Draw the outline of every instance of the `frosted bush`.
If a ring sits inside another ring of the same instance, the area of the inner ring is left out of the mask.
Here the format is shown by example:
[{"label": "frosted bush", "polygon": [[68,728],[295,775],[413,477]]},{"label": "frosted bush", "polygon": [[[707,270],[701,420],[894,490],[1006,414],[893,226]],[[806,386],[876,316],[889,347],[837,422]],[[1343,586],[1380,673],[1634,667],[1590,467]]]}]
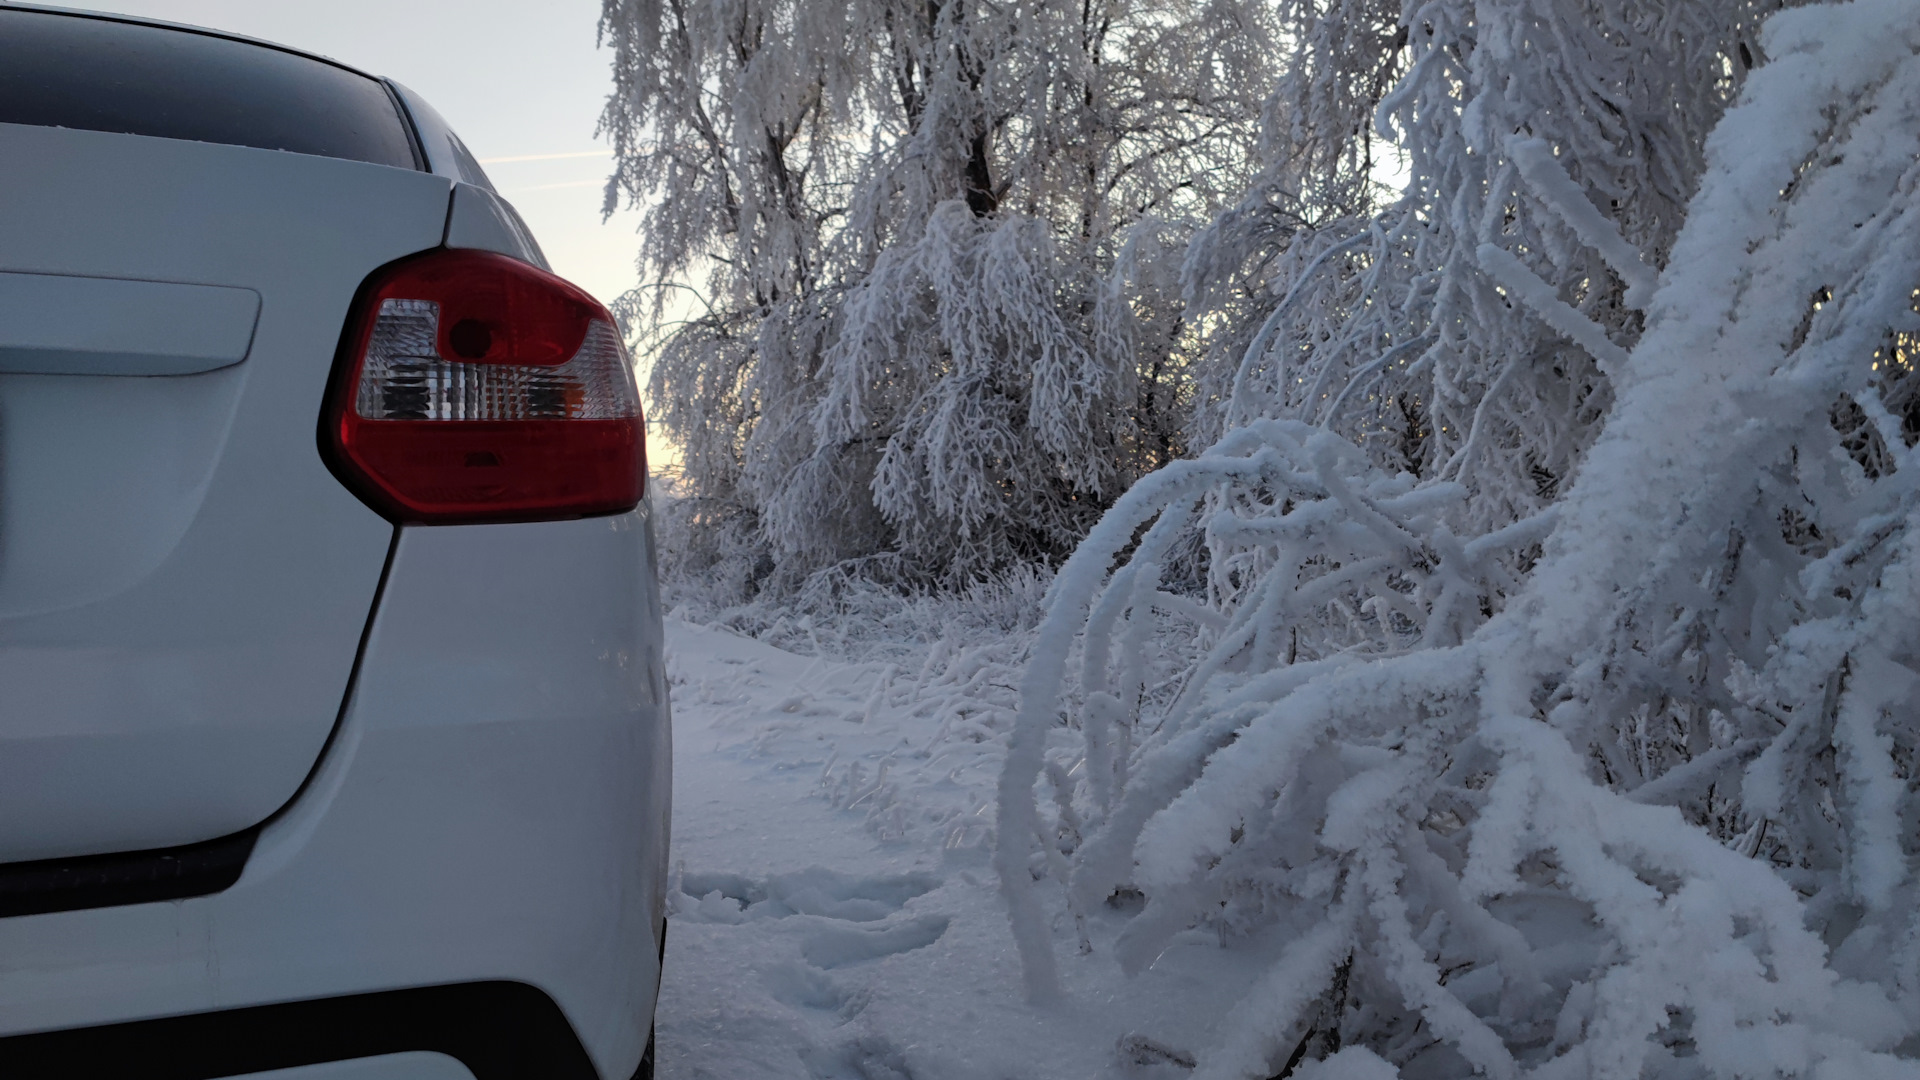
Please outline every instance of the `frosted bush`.
[{"label": "frosted bush", "polygon": [[[752,557],[752,545],[743,545],[733,558],[707,556],[689,537],[687,495],[654,493],[659,531],[662,586],[667,606],[675,618],[725,628],[803,655],[919,666],[932,655],[944,661],[957,650],[1004,644],[1014,665],[1022,659],[1043,613],[1042,603],[1053,573],[1045,567],[1017,565],[959,587],[929,588],[902,581],[894,560],[880,557],[817,570],[781,596],[763,593],[741,602],[739,582],[723,576]],[[1017,678],[1009,668],[1005,680]]]},{"label": "frosted bush", "polygon": [[[1191,926],[1275,948],[1278,958],[1198,1058],[1196,1078],[1328,1077],[1920,1077],[1920,922],[1916,922],[1914,754],[1920,743],[1920,467],[1914,369],[1920,355],[1920,7],[1907,0],[1858,0],[1779,13],[1750,35],[1756,4],[1435,0],[1406,7],[1412,66],[1378,111],[1409,151],[1409,200],[1376,215],[1263,242],[1229,219],[1188,266],[1199,285],[1278,266],[1268,302],[1233,282],[1238,360],[1221,378],[1213,448],[1144,477],[1108,512],[1053,582],[1001,784],[997,862],[1033,998],[1062,992],[1055,937],[1115,900],[1146,897],[1111,947],[1135,971]],[[1173,626],[1207,643],[1173,696],[1144,694],[1145,672]],[[1078,766],[1072,830],[1035,801],[1035,780]],[[1199,596],[1166,586],[1163,575],[1197,545],[1206,582]],[[1063,708],[1078,749],[1058,739]]]}]

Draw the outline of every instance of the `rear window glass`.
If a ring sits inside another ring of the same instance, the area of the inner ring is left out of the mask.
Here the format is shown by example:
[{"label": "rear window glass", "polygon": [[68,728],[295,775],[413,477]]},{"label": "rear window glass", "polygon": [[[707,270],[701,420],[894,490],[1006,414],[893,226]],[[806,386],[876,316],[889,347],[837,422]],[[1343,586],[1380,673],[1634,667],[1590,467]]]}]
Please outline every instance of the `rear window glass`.
[{"label": "rear window glass", "polygon": [[408,168],[417,168],[407,131],[385,86],[365,75],[299,54],[195,32],[0,6],[0,122],[133,134],[289,151]]}]

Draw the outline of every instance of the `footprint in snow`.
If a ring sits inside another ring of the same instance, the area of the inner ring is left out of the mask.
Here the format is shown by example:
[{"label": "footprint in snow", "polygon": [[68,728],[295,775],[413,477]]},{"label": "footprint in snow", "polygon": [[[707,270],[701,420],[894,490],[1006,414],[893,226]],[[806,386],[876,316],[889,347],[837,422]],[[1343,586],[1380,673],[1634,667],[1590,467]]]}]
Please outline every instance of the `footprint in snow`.
[{"label": "footprint in snow", "polygon": [[935,875],[853,876],[818,867],[759,879],[728,873],[682,873],[678,891],[671,898],[674,917],[686,921],[734,925],[806,915],[811,924],[801,935],[801,954],[809,967],[775,967],[768,975],[773,996],[796,1006],[840,1011],[848,1007],[849,997],[824,976],[823,971],[923,948],[940,939],[950,926],[950,917],[936,913],[894,919],[909,901],[938,887],[943,882]]},{"label": "footprint in snow", "polygon": [[785,961],[764,970],[763,979],[771,997],[791,1007],[837,1013],[844,1019],[850,1019],[864,1008],[870,995],[866,990],[847,989],[818,967],[796,961]]},{"label": "footprint in snow", "polygon": [[934,875],[921,873],[887,876],[855,876],[817,867],[760,879],[729,873],[683,872],[678,893],[672,898],[675,915],[689,921],[735,923],[804,914],[852,922],[878,922],[901,910],[907,902],[938,887],[943,881]]},{"label": "footprint in snow", "polygon": [[946,915],[926,915],[879,928],[823,926],[811,933],[802,946],[802,954],[808,962],[821,969],[829,969],[910,951],[931,945],[945,934],[951,921]]},{"label": "footprint in snow", "polygon": [[808,1047],[799,1052],[812,1080],[913,1080],[914,1075],[902,1050],[882,1036],[871,1035],[853,1039],[832,1047]]}]

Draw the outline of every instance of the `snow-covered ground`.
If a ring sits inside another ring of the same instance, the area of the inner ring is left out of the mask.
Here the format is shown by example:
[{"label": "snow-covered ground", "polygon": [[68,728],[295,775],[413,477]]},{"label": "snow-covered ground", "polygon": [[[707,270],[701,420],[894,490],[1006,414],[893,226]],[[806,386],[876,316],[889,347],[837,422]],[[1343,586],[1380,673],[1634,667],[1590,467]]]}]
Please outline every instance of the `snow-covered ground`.
[{"label": "snow-covered ground", "polygon": [[1211,934],[1183,937],[1118,998],[1102,989],[1119,983],[1109,943],[1124,913],[1104,912],[1090,920],[1095,953],[1076,957],[1069,923],[1055,926],[1069,997],[1064,1007],[1036,1010],[1022,1001],[1019,965],[988,855],[994,790],[1014,697],[1005,647],[936,648],[912,668],[810,659],[726,631],[670,620],[668,630],[676,741],[673,911],[658,1022],[659,1075],[665,1080],[902,1080],[1124,1077],[1139,1080],[1184,1076],[1193,1052],[1269,957],[1257,950],[1222,951]]}]

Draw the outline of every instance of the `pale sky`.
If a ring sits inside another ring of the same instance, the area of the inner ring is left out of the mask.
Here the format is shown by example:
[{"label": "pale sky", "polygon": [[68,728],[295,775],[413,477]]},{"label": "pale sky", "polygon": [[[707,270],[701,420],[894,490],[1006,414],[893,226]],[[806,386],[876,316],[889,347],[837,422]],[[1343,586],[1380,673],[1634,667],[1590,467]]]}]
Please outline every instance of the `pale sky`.
[{"label": "pale sky", "polygon": [[611,155],[593,131],[610,86],[610,52],[595,48],[599,0],[110,0],[69,0],[69,4],[232,31],[323,55],[407,85],[432,102],[484,163],[497,188],[521,211],[557,271],[608,303],[634,284],[637,213],[625,212],[601,224],[601,185],[611,169]]}]

